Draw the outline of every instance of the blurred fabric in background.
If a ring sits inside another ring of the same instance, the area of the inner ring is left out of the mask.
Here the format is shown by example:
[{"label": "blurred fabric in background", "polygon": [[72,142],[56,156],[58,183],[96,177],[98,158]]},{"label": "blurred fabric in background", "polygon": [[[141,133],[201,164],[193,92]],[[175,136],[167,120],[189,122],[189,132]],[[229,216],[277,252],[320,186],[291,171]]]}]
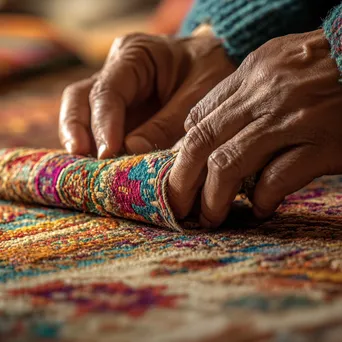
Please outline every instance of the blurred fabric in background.
[{"label": "blurred fabric in background", "polygon": [[55,148],[59,148],[58,129],[58,120],[60,99],[63,89],[68,85],[80,79],[89,77],[101,67],[112,43],[115,38],[132,32],[140,32],[171,35],[176,34],[193,0],[19,0],[0,0],[0,147],[13,146],[21,146]]},{"label": "blurred fabric in background", "polygon": [[193,0],[165,0],[161,1],[158,7],[154,16],[152,16],[151,21],[150,28],[152,33],[161,34],[159,33],[170,34],[175,34],[179,29],[184,18],[190,9],[193,3]]},{"label": "blurred fabric in background", "polygon": [[0,79],[9,75],[45,70],[53,66],[73,63],[81,60],[85,63],[97,66],[102,64],[115,37],[124,35],[133,32],[141,32],[159,34],[176,34],[183,20],[190,7],[193,0],[124,0],[15,0],[0,0]]},{"label": "blurred fabric in background", "polygon": [[39,71],[48,70],[59,65],[68,65],[79,61],[76,55],[65,41],[61,37],[58,31],[54,27],[43,20],[34,17],[19,15],[0,14],[0,80],[8,79],[10,77],[34,74]]},{"label": "blurred fabric in background", "polygon": [[14,11],[18,11],[43,16],[64,27],[87,27],[90,25],[96,25],[102,21],[129,15],[135,12],[150,11],[152,6],[157,4],[159,0],[124,0],[66,0],[7,0],[7,8]]}]

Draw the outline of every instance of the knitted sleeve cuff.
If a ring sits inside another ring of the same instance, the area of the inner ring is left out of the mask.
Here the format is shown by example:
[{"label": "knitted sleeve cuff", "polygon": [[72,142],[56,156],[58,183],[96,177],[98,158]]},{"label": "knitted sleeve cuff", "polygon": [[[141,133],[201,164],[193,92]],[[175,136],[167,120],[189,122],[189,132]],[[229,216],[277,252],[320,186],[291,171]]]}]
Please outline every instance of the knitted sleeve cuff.
[{"label": "knitted sleeve cuff", "polygon": [[324,30],[331,47],[331,55],[336,61],[338,67],[342,75],[342,4],[333,9],[328,16],[323,25]]},{"label": "knitted sleeve cuff", "polygon": [[228,55],[240,64],[248,54],[256,49],[269,40],[275,37],[297,32],[302,32],[309,29],[311,16],[308,6],[306,1],[290,0],[276,0],[272,1],[266,0],[196,0],[192,10],[185,21],[180,33],[183,36],[190,35],[193,30],[203,23],[210,23],[216,36],[221,39]]}]

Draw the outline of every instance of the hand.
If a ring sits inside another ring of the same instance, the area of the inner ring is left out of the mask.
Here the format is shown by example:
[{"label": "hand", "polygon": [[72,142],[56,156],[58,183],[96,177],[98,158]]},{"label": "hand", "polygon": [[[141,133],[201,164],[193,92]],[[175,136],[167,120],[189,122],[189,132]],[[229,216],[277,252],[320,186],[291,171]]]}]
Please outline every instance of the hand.
[{"label": "hand", "polygon": [[60,139],[62,144],[70,153],[87,155],[92,154],[102,158],[111,157],[125,150],[129,153],[144,153],[152,150],[169,148],[185,134],[184,121],[191,108],[217,84],[236,69],[226,56],[220,43],[216,38],[206,35],[184,39],[180,39],[134,34],[115,40],[103,69],[92,77],[72,85],[65,90],[62,101],[60,117]]},{"label": "hand", "polygon": [[261,218],[266,218],[274,211],[287,195],[300,189],[315,178],[325,174],[337,174],[342,172],[342,86],[338,83],[339,73],[335,60],[331,59],[329,45],[321,29],[310,33],[292,35],[271,40],[249,56],[234,74],[225,79],[194,107],[185,123],[187,133],[170,175],[169,186],[170,201],[178,217],[182,218],[187,215],[197,194],[202,186],[200,224],[206,228],[219,226],[225,219],[244,178],[262,171],[256,186],[252,200],[255,215]]}]

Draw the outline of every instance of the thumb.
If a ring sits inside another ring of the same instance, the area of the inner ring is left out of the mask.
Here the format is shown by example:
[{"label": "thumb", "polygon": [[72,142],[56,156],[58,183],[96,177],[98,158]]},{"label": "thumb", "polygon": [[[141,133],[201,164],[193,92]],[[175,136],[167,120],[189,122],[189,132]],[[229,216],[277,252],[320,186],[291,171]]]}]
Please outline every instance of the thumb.
[{"label": "thumb", "polygon": [[157,114],[153,117],[130,134],[129,134],[125,140],[125,146],[128,153],[139,154],[150,152],[154,150],[167,149],[169,148],[185,134],[184,126],[184,122],[186,115],[180,115],[180,112],[170,111],[166,113],[163,111]]},{"label": "thumb", "polygon": [[185,135],[184,122],[190,111],[197,102],[203,98],[213,85],[209,82],[195,82],[192,77],[181,86],[166,105],[155,115],[128,135],[125,140],[125,148],[130,153],[138,154],[150,152],[154,150],[170,148]]}]

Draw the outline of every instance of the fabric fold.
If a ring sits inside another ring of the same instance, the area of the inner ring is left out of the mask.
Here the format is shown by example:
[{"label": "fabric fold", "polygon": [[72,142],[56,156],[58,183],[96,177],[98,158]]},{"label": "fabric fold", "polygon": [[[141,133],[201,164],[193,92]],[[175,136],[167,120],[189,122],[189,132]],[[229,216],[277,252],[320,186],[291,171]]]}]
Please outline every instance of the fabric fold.
[{"label": "fabric fold", "polygon": [[[176,218],[169,204],[167,192],[168,180],[177,152],[169,150],[159,151],[143,155],[126,156],[105,160],[72,155],[62,150],[13,148],[9,149],[0,149],[0,200],[12,201],[81,211],[102,216],[113,216],[147,223],[181,232],[199,227],[198,220],[194,217],[190,216],[180,222]],[[248,197],[252,196],[256,179],[256,175],[245,179],[239,193]]]},{"label": "fabric fold", "polygon": [[183,231],[168,203],[167,194],[167,182],[170,169],[176,156],[176,152],[168,151],[163,151],[137,156],[126,156],[108,160],[101,160],[69,155],[65,151],[40,149],[2,149],[0,153],[0,199],[77,210],[104,216],[116,216],[148,223],[178,231]]}]

